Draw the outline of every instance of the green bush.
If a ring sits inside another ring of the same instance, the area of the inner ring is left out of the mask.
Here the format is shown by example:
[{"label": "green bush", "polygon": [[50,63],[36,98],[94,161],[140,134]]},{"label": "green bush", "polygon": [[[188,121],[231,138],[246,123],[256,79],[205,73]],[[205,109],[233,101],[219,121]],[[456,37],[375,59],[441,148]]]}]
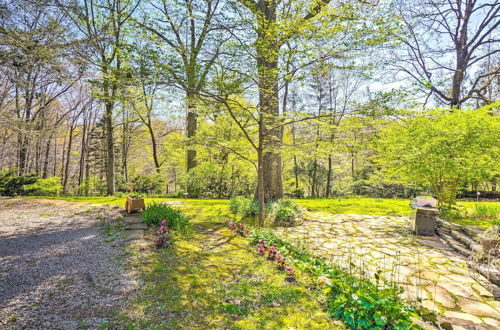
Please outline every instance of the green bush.
[{"label": "green bush", "polygon": [[291,200],[281,200],[277,201],[273,201],[269,202],[266,206],[266,212],[269,218],[273,219],[276,224],[280,224],[284,225],[289,224],[293,224],[297,222],[301,222],[304,214],[303,209],[301,205]]},{"label": "green bush", "polygon": [[164,192],[166,185],[166,181],[165,177],[161,174],[156,174],[151,176],[139,175],[134,176],[131,181],[134,187],[134,191],[138,193],[156,194],[160,194]]},{"label": "green bush", "polygon": [[166,220],[169,228],[180,231],[186,233],[190,230],[189,217],[183,214],[181,210],[177,208],[164,203],[158,203],[154,202],[147,204],[145,209],[142,213],[145,224],[159,226],[162,220]]},{"label": "green bush", "polygon": [[324,275],[333,280],[329,286],[327,305],[328,311],[331,317],[343,321],[350,329],[419,329],[412,321],[412,317],[418,317],[417,313],[399,297],[402,289],[389,283],[381,283],[380,274],[375,275],[377,284],[365,278],[354,275],[362,272],[352,269],[344,269],[336,265],[331,264],[303,249],[299,249],[267,230],[255,230],[250,237],[250,241],[255,244],[262,240],[266,242],[266,246],[273,246],[279,249],[280,253],[293,262],[300,268],[315,276]]},{"label": "green bush", "polygon": [[233,214],[238,215],[245,217],[249,216],[250,217],[258,215],[258,201],[252,198],[247,198],[240,196],[236,196],[238,197],[233,197],[230,201],[230,210]]},{"label": "green bush", "polygon": [[38,179],[38,173],[33,173],[20,176],[14,176],[15,171],[14,169],[0,172],[0,195],[14,196],[21,195],[25,192],[24,190],[25,186],[30,185],[36,183]]},{"label": "green bush", "polygon": [[25,185],[23,189],[25,194],[29,195],[42,196],[58,196],[62,190],[61,179],[60,177],[50,177],[45,179],[38,179],[35,183],[31,184]]}]

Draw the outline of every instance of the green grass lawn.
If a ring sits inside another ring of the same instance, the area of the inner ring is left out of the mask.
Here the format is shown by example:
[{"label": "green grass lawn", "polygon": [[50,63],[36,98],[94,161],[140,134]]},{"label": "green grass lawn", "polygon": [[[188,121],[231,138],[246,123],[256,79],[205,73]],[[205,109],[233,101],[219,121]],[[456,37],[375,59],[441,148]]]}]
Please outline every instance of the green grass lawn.
[{"label": "green grass lawn", "polygon": [[[363,197],[349,197],[347,198],[315,198],[295,199],[304,207],[311,211],[341,214],[357,214],[376,215],[399,216],[407,216],[411,214],[412,210],[409,206],[410,200],[404,199],[387,199]],[[58,197],[26,197],[29,198],[36,198],[55,199],[76,202],[83,202],[124,206],[125,204],[125,197],[69,196],[60,196]],[[192,208],[209,206],[226,208],[229,204],[229,200],[205,199],[184,199],[162,198],[146,198],[146,203],[156,201],[184,201]],[[490,227],[493,219],[480,219],[465,215],[458,217],[451,218],[448,220],[464,225],[476,225],[484,227]],[[468,200],[457,202],[458,206],[461,207],[463,213],[469,213],[474,209],[477,202]],[[500,202],[494,202],[482,201],[478,204],[491,207],[500,207]]]},{"label": "green grass lawn", "polygon": [[297,199],[296,201],[311,211],[315,211],[340,214],[355,214],[378,215],[391,215],[395,216],[400,215],[410,215],[412,211],[409,205],[410,201],[403,199],[384,199],[360,197],[351,197],[349,198],[315,198]]}]

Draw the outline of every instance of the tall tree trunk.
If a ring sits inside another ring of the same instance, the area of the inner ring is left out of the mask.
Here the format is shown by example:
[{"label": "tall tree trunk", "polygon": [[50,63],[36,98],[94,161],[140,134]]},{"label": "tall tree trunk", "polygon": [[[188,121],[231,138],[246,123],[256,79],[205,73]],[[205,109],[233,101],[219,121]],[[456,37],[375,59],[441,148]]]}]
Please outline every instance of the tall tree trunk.
[{"label": "tall tree trunk", "polygon": [[63,195],[66,195],[67,189],[67,185],[69,176],[70,158],[72,145],[74,128],[73,124],[71,124],[69,132],[68,143],[67,149],[66,152],[66,161],[64,173],[63,186],[63,192],[62,190]]},{"label": "tall tree trunk", "polygon": [[[190,139],[194,138],[197,128],[197,116],[196,111],[195,96],[193,92],[188,90],[186,94],[187,110],[187,124],[186,128],[187,138]],[[186,153],[186,172],[188,172],[192,169],[196,167],[196,151],[191,145],[190,141]]]},{"label": "tall tree trunk", "polygon": [[84,120],[82,130],[82,136],[80,154],[79,166],[78,187],[78,194],[81,195],[82,193],[82,187],[84,175],[84,170],[86,155],[86,151],[87,129],[87,118],[84,118]]},{"label": "tall tree trunk", "polygon": [[50,152],[50,148],[52,140],[52,134],[50,134],[47,140],[46,146],[45,149],[44,163],[43,164],[42,176],[44,179],[48,177],[48,171]]},{"label": "tall tree trunk", "polygon": [[148,119],[148,124],[146,125],[148,129],[150,135],[152,146],[152,151],[155,168],[157,173],[160,173],[160,165],[158,157],[157,144],[156,138],[154,133],[150,119]]},{"label": "tall tree trunk", "polygon": [[328,156],[328,165],[327,180],[325,192],[325,197],[330,197],[331,185],[332,167],[332,156],[330,153]]},{"label": "tall tree trunk", "polygon": [[62,180],[64,176],[65,162],[65,150],[67,135],[65,132],[62,148],[61,152],[61,156],[62,162],[61,160],[61,165],[60,176]]},{"label": "tall tree trunk", "polygon": [[262,126],[263,134],[262,155],[261,159],[264,191],[263,192],[264,201],[283,199],[282,164],[280,149],[282,140],[281,129],[279,126],[278,73],[278,62],[279,44],[276,29],[276,1],[272,0],[259,0],[258,6],[263,16],[258,19],[258,32],[256,45],[258,74],[259,104],[260,111],[262,112],[264,121]]},{"label": "tall tree trunk", "polygon": [[56,176],[57,166],[57,136],[54,136],[54,159],[53,174],[54,178]]},{"label": "tall tree trunk", "polygon": [[106,153],[105,164],[107,195],[109,196],[113,196],[115,192],[115,155],[114,150],[113,127],[113,104],[108,101],[105,105],[105,127]]}]

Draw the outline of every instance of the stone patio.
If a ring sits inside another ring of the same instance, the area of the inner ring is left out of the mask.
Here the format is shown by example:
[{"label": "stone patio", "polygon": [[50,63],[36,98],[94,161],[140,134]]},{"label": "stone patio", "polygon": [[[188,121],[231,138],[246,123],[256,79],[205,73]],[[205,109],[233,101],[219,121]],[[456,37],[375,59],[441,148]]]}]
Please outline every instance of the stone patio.
[{"label": "stone patio", "polygon": [[302,226],[276,229],[277,234],[291,242],[302,245],[337,264],[347,265],[353,263],[365,272],[365,276],[372,278],[377,271],[389,281],[397,283],[404,288],[404,299],[421,301],[421,304],[440,315],[440,322],[450,322],[455,329],[500,329],[500,302],[494,300],[492,293],[485,287],[488,282],[485,278],[469,270],[466,263],[466,259],[446,245],[437,237],[416,236],[411,233],[409,217],[374,216],[349,214],[345,215],[335,215],[323,213],[309,213],[306,220]]}]

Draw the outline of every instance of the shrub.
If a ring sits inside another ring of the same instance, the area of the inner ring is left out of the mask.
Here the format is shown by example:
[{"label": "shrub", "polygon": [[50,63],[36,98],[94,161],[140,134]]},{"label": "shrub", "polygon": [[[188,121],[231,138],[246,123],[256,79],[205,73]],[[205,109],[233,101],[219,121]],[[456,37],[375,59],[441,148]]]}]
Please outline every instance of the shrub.
[{"label": "shrub", "polygon": [[157,194],[163,192],[166,184],[166,180],[162,174],[156,174],[151,176],[139,175],[136,176],[131,179],[131,183],[133,183],[134,187],[134,191],[140,193]]},{"label": "shrub", "polygon": [[256,216],[258,213],[258,201],[252,198],[247,198],[240,196],[236,196],[238,197],[233,197],[230,201],[230,210],[233,214],[237,215],[238,214],[244,217],[251,216]]},{"label": "shrub", "polygon": [[0,194],[11,196],[23,195],[25,186],[30,185],[36,183],[38,179],[38,173],[33,173],[20,176],[14,176],[15,170],[9,170],[4,172],[0,172]]},{"label": "shrub", "polygon": [[297,203],[291,200],[281,200],[269,202],[266,206],[266,211],[269,217],[273,220],[275,225],[279,225],[288,226],[300,224],[303,222],[304,212],[302,207]]},{"label": "shrub", "polygon": [[294,198],[304,198],[305,194],[305,193],[304,189],[300,188],[293,190],[290,194],[291,197]]},{"label": "shrub", "polygon": [[44,179],[38,179],[35,183],[31,184],[25,185],[23,189],[25,194],[40,196],[58,196],[62,190],[61,179],[60,177],[52,177]]},{"label": "shrub", "polygon": [[177,208],[164,203],[159,203],[153,202],[148,204],[142,214],[145,224],[157,226],[161,224],[162,220],[166,220],[166,224],[169,228],[187,233],[191,229],[189,224],[190,218],[183,214],[181,210]]}]

